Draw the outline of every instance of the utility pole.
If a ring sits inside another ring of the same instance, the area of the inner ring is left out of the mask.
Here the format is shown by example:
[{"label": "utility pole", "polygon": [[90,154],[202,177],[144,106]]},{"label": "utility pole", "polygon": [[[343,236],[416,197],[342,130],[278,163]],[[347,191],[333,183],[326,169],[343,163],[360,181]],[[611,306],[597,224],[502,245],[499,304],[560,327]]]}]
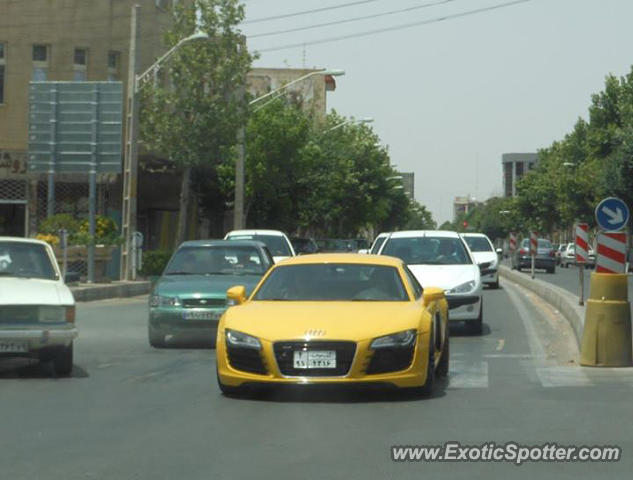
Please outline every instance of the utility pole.
[{"label": "utility pole", "polygon": [[244,213],[245,179],[245,129],[242,125],[238,130],[237,136],[238,150],[238,154],[236,159],[235,172],[235,187],[234,210],[234,229],[244,229]]},{"label": "utility pole", "polygon": [[138,153],[138,116],[139,104],[137,94],[137,79],[139,60],[138,46],[140,37],[139,32],[139,19],[140,5],[133,5],[131,13],[131,26],[126,109],[126,139],[123,174],[122,225],[122,231],[124,242],[121,251],[120,275],[122,280],[135,280],[136,272],[131,271],[132,239],[132,233],[136,230],[137,210]]}]

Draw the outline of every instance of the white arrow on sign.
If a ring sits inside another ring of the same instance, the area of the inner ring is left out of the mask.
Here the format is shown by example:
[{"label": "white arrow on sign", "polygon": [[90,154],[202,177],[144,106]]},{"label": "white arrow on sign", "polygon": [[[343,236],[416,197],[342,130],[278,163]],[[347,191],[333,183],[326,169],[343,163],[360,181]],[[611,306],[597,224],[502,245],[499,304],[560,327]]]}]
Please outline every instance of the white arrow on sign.
[{"label": "white arrow on sign", "polygon": [[615,212],[605,205],[602,209],[604,213],[610,217],[608,221],[611,225],[621,223],[624,221],[624,218],[622,210],[618,207],[617,207]]}]

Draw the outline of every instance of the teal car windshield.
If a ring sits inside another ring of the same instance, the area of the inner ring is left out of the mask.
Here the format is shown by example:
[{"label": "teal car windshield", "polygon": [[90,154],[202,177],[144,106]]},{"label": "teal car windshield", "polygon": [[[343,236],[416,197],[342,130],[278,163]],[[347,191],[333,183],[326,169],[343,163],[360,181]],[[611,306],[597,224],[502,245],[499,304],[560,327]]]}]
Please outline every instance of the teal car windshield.
[{"label": "teal car windshield", "polygon": [[261,275],[267,270],[268,264],[262,257],[259,250],[255,247],[243,246],[192,246],[180,248],[174,255],[165,269],[164,275]]}]

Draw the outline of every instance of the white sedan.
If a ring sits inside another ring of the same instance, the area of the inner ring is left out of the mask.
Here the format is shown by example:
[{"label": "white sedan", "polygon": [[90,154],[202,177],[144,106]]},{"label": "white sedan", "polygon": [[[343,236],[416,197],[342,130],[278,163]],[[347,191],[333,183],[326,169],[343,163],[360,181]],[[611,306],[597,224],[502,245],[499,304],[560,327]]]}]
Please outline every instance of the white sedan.
[{"label": "white sedan", "polygon": [[482,272],[482,282],[488,285],[492,288],[499,288],[499,282],[498,268],[499,260],[499,252],[495,251],[493,244],[485,234],[481,233],[465,233],[461,235],[470,250],[477,264],[486,264],[485,272]]},{"label": "white sedan", "polygon": [[0,263],[0,357],[21,356],[35,358],[44,361],[52,361],[55,373],[60,376],[66,376],[72,372],[73,362],[73,342],[78,333],[75,323],[75,303],[73,295],[64,282],[51,247],[47,243],[31,239],[8,237],[0,237],[0,257],[8,260]]},{"label": "white sedan", "polygon": [[283,232],[275,230],[265,230],[255,229],[253,230],[234,230],[227,233],[224,238],[226,240],[252,240],[259,241],[265,244],[269,251],[275,263],[277,263],[285,259],[296,255],[291,242]]},{"label": "white sedan", "polygon": [[483,333],[483,310],[482,285],[480,269],[459,234],[449,231],[402,231],[392,233],[381,248],[380,254],[401,258],[422,286],[437,286],[444,289],[449,306],[449,321],[466,321],[474,333]]}]

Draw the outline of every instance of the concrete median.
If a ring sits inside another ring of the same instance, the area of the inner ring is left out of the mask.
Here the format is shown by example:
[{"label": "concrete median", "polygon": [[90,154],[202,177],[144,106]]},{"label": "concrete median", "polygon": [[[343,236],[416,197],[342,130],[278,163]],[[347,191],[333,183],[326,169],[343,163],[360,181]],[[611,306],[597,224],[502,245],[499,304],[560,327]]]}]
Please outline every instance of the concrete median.
[{"label": "concrete median", "polygon": [[150,293],[151,286],[151,282],[147,281],[142,281],[128,282],[118,281],[105,284],[82,284],[70,287],[76,302],[82,302],[118,298],[133,297]]},{"label": "concrete median", "polygon": [[538,279],[533,279],[527,274],[512,270],[504,265],[500,265],[499,270],[500,276],[509,280],[533,292],[542,298],[558,310],[566,319],[570,324],[574,332],[578,346],[580,347],[583,335],[585,312],[585,308],[578,305],[578,297],[564,289]]}]

